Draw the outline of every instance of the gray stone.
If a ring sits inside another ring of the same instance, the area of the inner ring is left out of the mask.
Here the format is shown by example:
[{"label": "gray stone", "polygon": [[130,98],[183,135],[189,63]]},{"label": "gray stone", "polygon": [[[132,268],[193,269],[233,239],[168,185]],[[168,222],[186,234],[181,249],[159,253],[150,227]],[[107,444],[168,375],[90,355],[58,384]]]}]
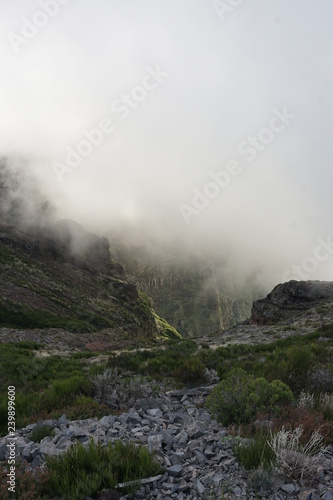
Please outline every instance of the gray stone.
[{"label": "gray stone", "polygon": [[148,437],[148,448],[150,452],[152,452],[161,448],[163,439],[163,435],[161,434],[156,434],[158,435],[153,435]]},{"label": "gray stone", "polygon": [[223,477],[224,476],[220,473],[215,473],[212,479],[213,479],[214,482],[218,484],[219,483],[222,481]]},{"label": "gray stone", "polygon": [[56,445],[58,449],[63,449],[67,448],[72,444],[70,440],[65,436],[63,436],[57,441]]},{"label": "gray stone", "polygon": [[197,430],[193,433],[191,437],[194,439],[198,439],[205,435],[206,433],[207,432],[201,429],[199,429]]},{"label": "gray stone", "polygon": [[76,439],[89,437],[88,436],[87,431],[76,425],[70,425],[66,434],[72,439],[76,438]]},{"label": "gray stone", "polygon": [[169,431],[162,431],[163,440],[163,444],[168,445],[168,444],[172,444],[174,442],[174,438]]},{"label": "gray stone", "polygon": [[190,485],[183,479],[182,478],[179,484],[179,492],[186,492],[190,490]]},{"label": "gray stone", "polygon": [[140,416],[138,415],[133,414],[129,414],[126,420],[127,423],[132,423],[137,425],[141,425],[142,420]]},{"label": "gray stone", "polygon": [[148,409],[146,412],[149,416],[157,418],[156,417],[162,418],[163,414],[160,408],[151,408],[153,409]]},{"label": "gray stone", "polygon": [[[26,438],[27,428],[18,431],[17,458],[27,458],[34,467],[41,465],[45,460],[47,454],[56,455],[64,452],[77,440],[86,440],[85,447],[92,436],[96,442],[104,443],[111,442],[120,438],[125,442],[141,443],[156,453],[156,459],[167,471],[162,475],[139,481],[140,487],[135,494],[137,498],[147,498],[147,500],[193,500],[201,498],[220,498],[227,484],[228,490],[227,496],[229,500],[238,498],[255,500],[256,494],[248,489],[246,482],[247,475],[232,453],[232,448],[236,442],[219,424],[212,419],[207,411],[195,406],[198,400],[196,394],[202,394],[202,388],[197,388],[188,394],[188,390],[184,389],[180,398],[170,399],[162,394],[158,395],[158,407],[151,401],[144,410],[137,404],[130,411],[117,416],[106,416],[99,420],[91,419],[70,422],[66,418],[66,425],[57,423],[55,437],[47,437],[40,443],[33,443]],[[280,481],[278,487],[274,486],[274,491],[262,492],[256,496],[272,500],[285,500],[291,496],[296,497],[298,490],[296,485],[289,486]],[[329,462],[332,456],[327,452],[328,460],[322,464],[325,468],[322,484],[317,487],[323,500],[333,500],[330,494],[325,497],[328,489],[333,483],[333,471],[329,471]],[[299,497],[299,500],[315,500],[314,491],[310,490],[311,496]],[[5,441],[3,437],[0,441],[0,453],[6,451]],[[185,396],[186,408],[178,401]],[[226,436],[230,439],[221,441]],[[122,498],[130,498],[126,495]]]},{"label": "gray stone", "polygon": [[196,484],[198,491],[201,494],[203,494],[205,490],[205,488],[199,479],[197,479]]},{"label": "gray stone", "polygon": [[285,492],[286,493],[291,494],[295,493],[299,490],[297,486],[291,483],[287,484],[283,484],[280,486],[281,490]]},{"label": "gray stone", "polygon": [[57,420],[57,424],[62,425],[67,425],[68,421],[65,414],[64,414]]},{"label": "gray stone", "polygon": [[181,453],[173,453],[175,454],[171,454],[170,457],[169,456],[172,465],[181,464],[182,462],[182,458],[184,455],[184,453],[180,454]]},{"label": "gray stone", "polygon": [[34,430],[37,424],[35,422],[34,424],[30,424],[26,426],[26,431],[29,433]]},{"label": "gray stone", "polygon": [[116,420],[116,417],[114,416],[104,416],[98,421],[98,425],[104,427],[109,427],[113,425]]},{"label": "gray stone", "polygon": [[325,302],[333,300],[333,282],[307,281],[299,281],[291,280],[289,282],[277,285],[264,299],[258,300],[253,303],[251,315],[251,324],[264,325],[273,324],[285,320],[299,316],[307,310]]},{"label": "gray stone", "polygon": [[299,495],[298,500],[310,500],[312,499],[312,495],[314,492],[314,490],[308,490],[301,492]]},{"label": "gray stone", "polygon": [[61,452],[53,443],[50,443],[46,444],[41,444],[40,448],[39,449],[39,453],[41,457],[46,457],[47,455],[54,456],[61,454]]},{"label": "gray stone", "polygon": [[37,446],[31,449],[31,455],[33,461],[39,454],[39,447]]},{"label": "gray stone", "polygon": [[135,492],[134,497],[136,499],[142,499],[144,500],[145,498],[145,492]]},{"label": "gray stone", "polygon": [[44,462],[40,456],[39,455],[35,457],[31,463],[30,466],[33,468],[39,467],[44,464]]},{"label": "gray stone", "polygon": [[183,467],[179,464],[177,464],[173,466],[167,468],[167,472],[169,476],[174,477],[180,477],[183,470]]},{"label": "gray stone", "polygon": [[202,452],[198,451],[199,450],[194,450],[195,455],[199,464],[202,466],[204,465],[206,460],[205,457]]},{"label": "gray stone", "polygon": [[22,458],[28,462],[31,462],[32,460],[31,450],[31,446],[29,445],[28,445],[23,449],[22,454]]},{"label": "gray stone", "polygon": [[177,414],[174,419],[174,423],[182,425],[184,424],[184,418],[179,414]]},{"label": "gray stone", "polygon": [[179,485],[170,483],[165,483],[165,481],[162,485],[166,490],[170,490],[171,493],[176,493],[178,491],[179,487]]},{"label": "gray stone", "polygon": [[186,431],[182,431],[177,435],[175,436],[175,440],[178,441],[178,445],[181,446],[186,446],[186,445],[188,441],[188,435]]},{"label": "gray stone", "polygon": [[209,460],[214,458],[216,456],[215,452],[211,451],[212,450],[208,450],[206,451],[205,449],[204,454],[206,458],[207,459]]},{"label": "gray stone", "polygon": [[48,420],[44,420],[42,423],[43,426],[49,427],[53,427],[57,421],[55,421],[51,419],[46,419]]}]

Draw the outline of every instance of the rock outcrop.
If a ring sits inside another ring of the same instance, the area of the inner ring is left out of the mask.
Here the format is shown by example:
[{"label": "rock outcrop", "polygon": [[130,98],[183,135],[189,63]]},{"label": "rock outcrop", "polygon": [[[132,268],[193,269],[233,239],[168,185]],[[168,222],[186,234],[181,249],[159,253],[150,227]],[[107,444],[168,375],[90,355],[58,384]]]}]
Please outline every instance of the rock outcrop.
[{"label": "rock outcrop", "polygon": [[333,282],[309,281],[290,281],[286,283],[277,285],[265,298],[254,302],[251,313],[251,323],[258,325],[272,325],[279,322],[291,323],[297,318],[312,310],[321,306],[328,308],[333,308]]},{"label": "rock outcrop", "polygon": [[7,224],[0,224],[0,326],[19,328],[59,328],[75,332],[95,332],[108,329],[111,336],[125,336],[129,334],[134,338],[153,338],[178,334],[167,322],[161,322],[153,310],[148,297],[139,291],[135,284],[128,282],[123,267],[111,259],[108,239],[90,234],[76,222],[65,220],[43,228],[37,227],[26,229]]},{"label": "rock outcrop", "polygon": [[157,242],[153,248],[148,246],[132,246],[128,243],[120,244],[121,236],[115,235],[113,249],[117,259],[124,267],[131,280],[136,283],[138,287],[152,298],[154,306],[158,314],[165,318],[185,337],[196,337],[204,335],[212,335],[221,330],[226,331],[234,325],[248,318],[253,300],[258,297],[251,282],[243,283],[241,287],[233,277],[227,262],[222,255],[218,255],[213,259],[202,256],[196,254],[195,249],[190,251],[186,248],[169,245],[159,246]]}]

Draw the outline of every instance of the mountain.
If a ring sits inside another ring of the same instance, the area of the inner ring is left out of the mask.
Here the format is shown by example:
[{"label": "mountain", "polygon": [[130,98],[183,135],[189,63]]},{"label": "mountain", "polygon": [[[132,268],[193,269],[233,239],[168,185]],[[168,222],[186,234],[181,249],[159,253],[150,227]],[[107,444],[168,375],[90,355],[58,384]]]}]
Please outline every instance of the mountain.
[{"label": "mountain", "polygon": [[10,328],[27,328],[31,329],[56,328],[69,332],[91,333],[103,331],[104,342],[117,338],[122,340],[131,339],[180,338],[178,332],[156,314],[151,305],[151,300],[134,285],[128,281],[123,267],[110,257],[110,244],[107,238],[97,236],[87,231],[79,224],[71,220],[56,220],[55,209],[37,188],[33,176],[28,176],[21,164],[2,158],[0,162],[0,326]]},{"label": "mountain", "polygon": [[257,345],[269,343],[297,335],[301,336],[314,333],[321,329],[330,331],[333,324],[333,282],[313,281],[302,281],[298,282],[293,280],[282,284],[278,284],[266,297],[253,301],[250,317],[246,320],[234,326],[227,331],[218,332],[214,337],[202,336],[200,341],[206,343],[215,348],[221,346],[243,344]]},{"label": "mountain", "polygon": [[329,313],[333,308],[333,282],[310,281],[306,281],[299,282],[292,280],[289,282],[277,285],[265,298],[254,302],[251,313],[251,323],[258,325],[270,325],[283,322],[288,324],[320,313]]},{"label": "mountain", "polygon": [[228,268],[228,264],[223,256],[210,258],[196,254],[196,252],[165,245],[162,249],[159,245],[151,246],[121,244],[118,239],[113,240],[112,253],[124,267],[131,281],[152,298],[154,307],[159,314],[167,319],[183,336],[188,338],[206,335],[213,335],[221,331],[225,331],[240,322],[249,318],[253,300],[258,297],[258,293],[250,281],[239,284]]},{"label": "mountain", "polygon": [[60,328],[66,331],[87,333],[102,331],[109,338],[153,339],[159,337],[180,337],[177,331],[155,313],[148,297],[133,284],[127,281],[123,267],[111,259],[109,250],[110,244],[106,238],[95,236],[73,221],[64,220],[42,227],[30,228],[26,230],[10,224],[0,223],[0,326],[16,328]]}]

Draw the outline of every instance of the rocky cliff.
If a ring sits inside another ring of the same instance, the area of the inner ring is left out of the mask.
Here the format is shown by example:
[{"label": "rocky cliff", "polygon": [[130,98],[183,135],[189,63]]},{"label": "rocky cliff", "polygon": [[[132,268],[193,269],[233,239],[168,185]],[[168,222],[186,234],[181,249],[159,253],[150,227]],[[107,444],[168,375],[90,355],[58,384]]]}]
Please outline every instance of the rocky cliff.
[{"label": "rocky cliff", "polygon": [[255,291],[250,283],[243,283],[240,287],[228,269],[228,264],[224,261],[222,256],[218,259],[205,258],[187,250],[177,250],[165,247],[161,249],[156,246],[154,250],[143,246],[117,245],[113,244],[112,250],[125,268],[127,274],[134,283],[152,298],[154,306],[159,315],[164,317],[185,337],[199,337],[205,335],[213,335],[217,332],[228,329],[234,325],[249,318]]},{"label": "rocky cliff", "polygon": [[251,323],[258,325],[268,325],[280,322],[285,322],[290,323],[304,315],[313,312],[314,309],[333,309],[333,282],[308,281],[304,282],[290,281],[286,283],[277,285],[264,299],[258,300],[253,303],[251,314]]},{"label": "rocky cliff", "polygon": [[13,225],[0,224],[0,326],[23,328],[61,328],[73,332],[92,332],[107,329],[111,336],[120,334],[133,336],[137,338],[154,338],[161,335],[178,336],[177,332],[165,322],[161,321],[152,308],[147,296],[139,291],[135,285],[127,282],[124,269],[110,258],[109,241],[105,238],[95,236],[73,221],[66,220],[41,228],[36,227],[25,231]]}]

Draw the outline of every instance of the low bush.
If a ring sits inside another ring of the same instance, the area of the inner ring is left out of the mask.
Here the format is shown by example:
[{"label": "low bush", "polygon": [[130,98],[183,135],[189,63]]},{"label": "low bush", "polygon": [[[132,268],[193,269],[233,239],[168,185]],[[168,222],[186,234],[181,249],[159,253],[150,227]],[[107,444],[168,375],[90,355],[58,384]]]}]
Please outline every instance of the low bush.
[{"label": "low bush", "polygon": [[248,476],[248,484],[249,488],[253,490],[256,493],[264,492],[268,491],[271,487],[273,482],[273,473],[271,467],[264,467],[260,464],[259,467],[251,470]]},{"label": "low bush", "polygon": [[302,390],[297,401],[297,406],[302,409],[309,410],[313,408],[315,404],[314,394],[309,393]]},{"label": "low bush", "polygon": [[8,466],[0,467],[0,496],[1,500],[10,500],[14,499],[23,500],[41,500],[45,498],[45,493],[47,493],[47,485],[48,477],[46,471],[37,468],[33,470],[24,462],[16,462],[15,479],[15,493],[9,491],[8,488],[9,484],[7,482],[8,478],[7,474],[9,473]]},{"label": "low bush", "polygon": [[321,395],[320,393],[319,404],[320,409],[323,413],[324,417],[330,420],[333,420],[333,394],[331,393],[322,393]]},{"label": "low bush", "polygon": [[333,385],[333,371],[331,366],[322,366],[316,368],[309,372],[309,383],[311,387],[316,393],[332,391]]},{"label": "low bush", "polygon": [[[282,427],[288,431],[293,431],[300,426],[302,426],[303,432],[299,439],[301,444],[304,444],[310,440],[311,436],[316,429],[320,429],[324,442],[328,444],[333,441],[333,423],[325,418],[322,412],[315,409],[316,408],[310,409],[300,407],[296,407],[293,405],[287,405],[282,408],[279,416],[273,418],[273,431],[276,432],[282,428]],[[266,419],[268,415],[262,415],[260,418]]]},{"label": "low bush", "polygon": [[275,471],[281,474],[291,480],[296,480],[303,486],[311,486],[314,482],[316,478],[317,468],[323,461],[325,449],[323,445],[323,438],[317,429],[312,434],[308,442],[301,444],[301,438],[303,431],[302,426],[298,426],[294,431],[288,431],[283,428],[276,434],[272,436],[269,442],[270,447],[274,453],[276,461]]},{"label": "low bush", "polygon": [[177,368],[173,373],[174,378],[187,385],[192,386],[199,385],[205,381],[205,372],[206,366],[196,357],[190,357],[184,361],[182,365]]},{"label": "low bush", "polygon": [[39,442],[44,438],[50,436],[54,436],[55,434],[53,427],[45,425],[41,425],[43,426],[36,426],[33,431],[29,437],[31,441],[38,442]]},{"label": "low bush", "polygon": [[196,344],[191,340],[171,341],[168,342],[168,347],[164,349],[159,349],[151,351],[147,350],[131,353],[122,353],[118,356],[113,356],[109,358],[108,367],[114,369],[129,371],[151,376],[160,381],[164,381],[168,378],[179,374],[178,369],[184,366],[184,360],[194,357],[194,353],[196,350]]},{"label": "low bush", "polygon": [[[83,500],[88,496],[94,497],[103,489],[114,489],[118,483],[122,483],[156,475],[161,471],[161,467],[155,460],[153,455],[144,447],[131,444],[125,444],[119,441],[106,446],[98,445],[91,441],[88,448],[79,443],[59,457],[51,457],[47,458],[48,478],[48,493],[52,495]],[[126,492],[136,489],[137,484],[122,490]]]},{"label": "low bush", "polygon": [[273,461],[275,456],[272,450],[268,444],[268,434],[264,430],[260,430],[250,439],[246,440],[246,442],[242,441],[235,447],[233,448],[233,452],[237,459],[241,462],[245,469],[249,470],[252,469],[256,469],[261,466],[262,467],[267,468],[271,466],[271,462]]},{"label": "low bush", "polygon": [[274,415],[278,414],[282,405],[292,401],[293,397],[291,390],[287,385],[276,379],[269,384],[264,378],[255,378],[241,369],[236,368],[231,371],[224,380],[223,380],[216,386],[207,400],[207,406],[216,418],[224,425],[248,423],[257,415],[264,412]]},{"label": "low bush", "polygon": [[[9,385],[13,385],[17,388],[16,395],[16,407],[17,427],[22,427],[30,423],[49,418],[55,418],[52,414],[65,408],[69,412],[71,407],[77,406],[77,398],[83,396],[88,397],[92,395],[92,385],[89,378],[98,372],[104,371],[104,367],[96,364],[88,365],[82,360],[76,356],[67,359],[61,356],[37,357],[35,352],[42,346],[31,342],[23,342],[8,344],[0,344],[0,375],[2,387],[0,394],[0,435],[4,435],[8,432],[7,413],[7,403],[8,397],[5,390]],[[97,403],[93,402],[95,407]]]}]

